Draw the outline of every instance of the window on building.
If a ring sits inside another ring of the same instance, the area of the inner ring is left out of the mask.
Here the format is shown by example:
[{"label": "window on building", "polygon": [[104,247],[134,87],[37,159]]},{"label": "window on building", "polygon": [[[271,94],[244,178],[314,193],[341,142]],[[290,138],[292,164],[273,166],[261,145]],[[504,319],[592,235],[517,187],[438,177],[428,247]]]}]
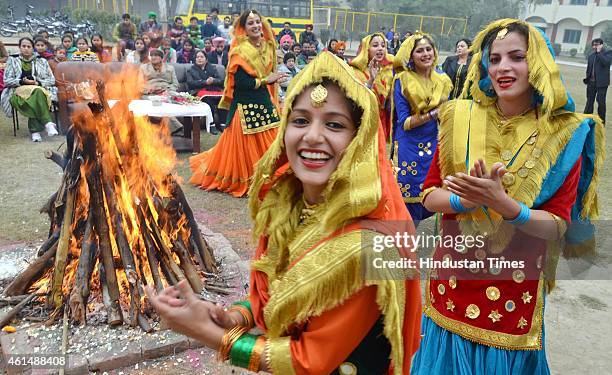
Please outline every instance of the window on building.
[{"label": "window on building", "polygon": [[587,0],[570,0],[570,5],[587,5]]},{"label": "window on building", "polygon": [[608,0],[608,4],[606,5],[611,6],[612,6],[612,0]]},{"label": "window on building", "polygon": [[552,4],[552,0],[542,0],[537,3],[539,4]]},{"label": "window on building", "polygon": [[566,29],[564,33],[563,39],[563,43],[574,44],[579,44],[581,35],[581,30],[578,30]]}]

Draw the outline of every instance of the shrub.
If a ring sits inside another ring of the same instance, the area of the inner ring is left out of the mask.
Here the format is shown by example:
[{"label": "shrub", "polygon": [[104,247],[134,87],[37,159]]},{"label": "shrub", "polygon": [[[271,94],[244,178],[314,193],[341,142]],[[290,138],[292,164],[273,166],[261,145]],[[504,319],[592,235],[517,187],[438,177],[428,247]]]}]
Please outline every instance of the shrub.
[{"label": "shrub", "polygon": [[577,54],[577,50],[576,48],[572,48],[570,51],[570,55],[571,57],[575,57]]},{"label": "shrub", "polygon": [[554,51],[556,56],[559,56],[561,52],[561,44],[558,43],[554,43],[553,45],[553,49]]}]

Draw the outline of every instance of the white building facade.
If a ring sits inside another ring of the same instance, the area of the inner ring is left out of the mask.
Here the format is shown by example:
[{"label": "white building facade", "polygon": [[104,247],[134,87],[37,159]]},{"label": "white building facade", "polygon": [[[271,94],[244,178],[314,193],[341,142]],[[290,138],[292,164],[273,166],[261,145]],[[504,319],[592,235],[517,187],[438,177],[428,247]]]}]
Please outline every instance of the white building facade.
[{"label": "white building facade", "polygon": [[[612,0],[545,0],[537,5],[529,5],[525,10],[522,18],[545,31],[551,42],[560,44],[562,53],[566,53],[575,48],[580,55],[593,39],[600,37],[607,26],[608,22],[612,22]],[[612,40],[605,41],[608,46],[612,45]]]}]

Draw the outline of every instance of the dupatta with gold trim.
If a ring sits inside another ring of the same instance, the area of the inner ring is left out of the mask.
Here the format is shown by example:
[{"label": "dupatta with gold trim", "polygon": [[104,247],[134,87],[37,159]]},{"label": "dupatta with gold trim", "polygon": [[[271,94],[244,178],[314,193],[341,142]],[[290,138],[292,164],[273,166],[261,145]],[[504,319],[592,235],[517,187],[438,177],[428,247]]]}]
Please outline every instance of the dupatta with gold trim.
[{"label": "dupatta with gold trim", "polygon": [[[596,189],[598,182],[598,171],[604,159],[603,126],[592,116],[573,113],[573,102],[565,90],[552,52],[542,34],[535,28],[521,21],[507,19],[494,22],[478,34],[472,48],[474,54],[463,95],[472,100],[455,100],[444,105],[440,113],[439,162],[441,176],[453,175],[459,172],[466,173],[477,159],[482,158],[489,168],[496,162],[503,162],[511,177],[503,180],[505,188],[510,196],[535,210],[555,195],[580,157],[582,166],[575,205],[566,237],[570,246],[586,248],[593,242],[571,243],[573,224],[579,225],[579,235],[591,234],[589,220],[597,217]],[[437,279],[431,276],[427,286],[425,314],[438,325],[471,341],[498,348],[510,350],[542,350],[544,293],[553,287],[558,250],[556,241],[549,241],[544,245],[547,264],[539,271],[539,279],[532,277],[523,281],[512,272],[512,280],[499,280],[492,276],[469,284],[473,289],[478,282],[486,281],[481,292],[462,295],[466,300],[470,298],[475,302],[493,300],[484,292],[487,285],[498,293],[504,285],[515,289],[529,292],[535,301],[531,308],[532,313],[521,317],[519,333],[509,333],[494,327],[489,329],[468,320],[478,318],[478,314],[465,310],[467,322],[451,318],[450,306],[432,307],[433,299],[450,298],[444,289],[448,274]],[[535,109],[510,119],[503,119],[495,107],[496,97],[487,74],[488,50],[482,46],[487,35],[498,31],[515,22],[527,26],[529,31],[527,57],[529,68],[529,81],[535,90],[534,101]],[[491,254],[500,254],[507,249],[513,249],[509,244],[524,233],[516,231],[514,226],[505,223],[499,214],[491,209],[481,208],[473,211],[456,215],[461,233],[465,235],[486,234]],[[507,322],[514,307],[501,311]],[[447,256],[454,252],[437,249],[437,254]],[[529,249],[532,254],[542,249]],[[459,291],[462,280],[455,284]],[[523,324],[530,327],[522,332]],[[506,288],[504,299],[509,297]],[[488,316],[495,323],[494,317]]]},{"label": "dupatta with gold trim", "polygon": [[[496,118],[491,109],[496,100],[487,71],[489,51],[482,45],[490,32],[500,30],[513,23],[525,25],[529,31],[527,58],[529,69],[529,81],[535,91],[534,103],[537,111],[537,121],[523,127],[519,132],[520,141],[524,141],[533,136],[537,141],[537,148],[541,149],[542,157],[531,158],[523,152],[514,163],[516,167],[513,176],[517,181],[507,188],[510,195],[530,207],[536,206],[552,196],[563,181],[552,177],[562,170],[568,171],[579,156],[583,158],[583,175],[579,184],[576,208],[571,219],[577,223],[573,228],[581,228],[579,222],[597,218],[598,214],[596,191],[599,179],[599,172],[605,156],[603,124],[594,116],[574,113],[574,104],[562,81],[558,67],[554,61],[554,52],[542,32],[528,23],[513,19],[502,19],[492,23],[477,35],[472,46],[473,56],[462,95],[473,100],[475,104],[455,104],[462,109],[454,111],[455,122],[454,126],[441,127],[440,138],[440,166],[443,173],[466,172],[466,167],[481,157],[490,164],[499,159],[502,150],[491,153],[499,139],[492,127],[486,125]],[[470,213],[459,214],[457,219],[464,222],[469,221],[481,231],[496,233],[501,247],[508,242],[514,230],[510,225],[498,231],[502,218],[494,211],[475,210]],[[518,170],[529,159],[534,165],[527,177],[520,177]],[[583,225],[580,233],[573,232],[570,226],[567,235],[570,245],[577,243],[572,238],[573,233],[584,237],[587,230]]]},{"label": "dupatta with gold trim", "polygon": [[[350,61],[349,65],[355,68],[355,74],[360,81],[365,83],[370,79],[368,67],[369,61],[368,51],[371,40],[376,36],[381,37],[385,43],[385,51],[386,49],[386,39],[384,35],[380,33],[374,33],[363,38],[358,49],[356,57]],[[380,70],[375,80],[374,80],[372,88],[379,97],[379,104],[383,104],[389,95],[393,78],[393,55],[387,53],[381,64]]]},{"label": "dupatta with gold trim", "polygon": [[[448,99],[451,90],[453,86],[450,79],[446,74],[436,71],[438,56],[438,52],[434,45],[434,59],[430,79],[431,82],[429,86],[424,82],[425,78],[416,73],[411,65],[411,55],[415,45],[419,41],[424,37],[432,38],[430,35],[417,32],[402,43],[394,60],[393,66],[396,73],[393,88],[396,81],[400,82],[404,96],[409,102],[412,114],[423,114],[437,107]],[[393,124],[394,118],[395,106],[393,100],[391,102],[391,121]]]},{"label": "dupatta with gold trim", "polygon": [[[374,94],[359,82],[351,68],[330,52],[323,52],[293,79],[289,87],[278,136],[258,165],[249,194],[249,204],[255,224],[254,234],[261,239],[252,265],[251,284],[251,302],[257,326],[265,330],[270,342],[270,364],[275,373],[292,373],[288,333],[290,327],[301,324],[340,304],[361,288],[370,285],[377,286],[377,305],[384,317],[384,333],[391,344],[391,356],[395,374],[409,371],[411,355],[415,352],[419,339],[420,293],[418,280],[365,280],[361,267],[361,254],[368,251],[372,233],[385,231],[387,220],[404,221],[406,232],[415,232],[394,179],[389,162],[385,154],[385,143],[378,117],[378,105]],[[337,83],[348,98],[361,108],[363,114],[357,132],[323,192],[324,202],[318,206],[311,218],[301,225],[299,217],[303,207],[301,182],[287,168],[287,158],[284,147],[284,137],[287,126],[287,119],[294,100],[308,86],[322,82],[325,78]]]},{"label": "dupatta with gold trim", "polygon": [[[261,48],[257,48],[250,42],[245,29],[236,22],[232,36],[232,41],[229,54],[225,80],[223,96],[219,104],[219,108],[225,109],[229,109],[234,96],[234,86],[235,88],[234,75],[240,66],[243,69],[250,75],[255,78],[260,79],[266,78],[269,74],[275,71],[277,66],[276,51],[276,41],[273,33],[268,23],[264,17],[260,15],[262,22],[263,35]],[[278,88],[276,84],[267,86],[268,90],[273,103],[278,107]]]}]

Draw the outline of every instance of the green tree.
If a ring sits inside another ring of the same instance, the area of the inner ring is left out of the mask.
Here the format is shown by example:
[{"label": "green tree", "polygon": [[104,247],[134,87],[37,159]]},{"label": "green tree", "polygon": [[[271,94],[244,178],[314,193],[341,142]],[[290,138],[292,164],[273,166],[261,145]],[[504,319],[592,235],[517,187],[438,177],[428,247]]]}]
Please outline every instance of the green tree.
[{"label": "green tree", "polygon": [[519,14],[519,10],[526,5],[525,0],[456,0],[452,1],[442,0],[399,0],[393,4],[385,3],[385,11],[394,12],[398,12],[412,14],[431,16],[440,16],[462,18],[467,18],[467,25],[466,36],[472,38],[475,34],[489,23],[497,19],[504,18],[517,18]]}]

